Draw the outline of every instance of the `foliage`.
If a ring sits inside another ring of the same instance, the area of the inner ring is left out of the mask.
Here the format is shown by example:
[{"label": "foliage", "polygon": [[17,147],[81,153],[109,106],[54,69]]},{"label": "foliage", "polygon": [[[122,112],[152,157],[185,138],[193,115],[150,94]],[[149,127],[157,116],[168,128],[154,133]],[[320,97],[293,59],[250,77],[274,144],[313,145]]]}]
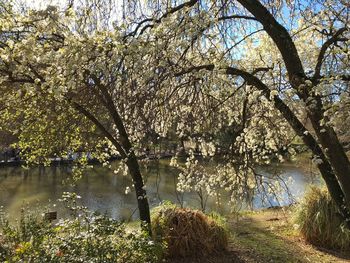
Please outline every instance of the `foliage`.
[{"label": "foliage", "polygon": [[350,230],[346,228],[344,223],[334,202],[325,188],[319,188],[313,185],[306,194],[303,201],[299,206],[297,211],[296,222],[298,225],[301,233],[308,242],[330,248],[339,248],[345,250],[350,250]]},{"label": "foliage", "polygon": [[170,258],[191,256],[191,257],[208,255],[217,253],[226,249],[228,240],[228,233],[226,228],[225,221],[222,217],[217,214],[213,214],[208,216],[199,211],[186,208],[179,208],[171,204],[165,204],[165,205],[158,207],[153,211],[152,226],[153,235],[155,235],[156,240],[160,240],[165,241],[167,245],[166,256]]},{"label": "foliage", "polygon": [[[292,1],[241,0],[231,1],[192,0],[186,1],[144,1],[134,0],[123,3],[122,16],[112,1],[100,0],[92,1],[84,0],[57,7],[48,6],[40,11],[16,7],[16,0],[0,4],[0,88],[1,130],[18,136],[18,146],[29,162],[46,163],[52,157],[66,156],[69,151],[91,152],[107,161],[110,153],[118,154],[125,160],[133,179],[142,218],[149,222],[149,208],[136,156],[144,154],[144,143],[151,138],[165,137],[176,134],[178,140],[196,141],[203,156],[219,152],[217,143],[221,135],[230,134],[230,140],[224,148],[229,164],[217,168],[222,170],[217,180],[202,173],[190,171],[197,163],[189,163],[189,171],[181,174],[183,189],[192,188],[200,194],[204,210],[208,186],[223,187],[241,198],[247,197],[255,190],[264,188],[263,178],[253,171],[257,165],[268,164],[273,157],[283,161],[286,155],[294,155],[292,144],[295,136],[299,136],[310,150],[317,165],[344,217],[350,218],[350,163],[341,142],[347,139],[349,93],[349,9],[346,1],[327,0],[323,1],[300,0]],[[198,173],[201,178],[193,180]],[[11,121],[19,125],[11,126]]]},{"label": "foliage", "polygon": [[[69,219],[61,220],[56,224],[52,224],[36,214],[32,214],[29,212],[23,212],[18,226],[11,225],[7,219],[2,214],[0,229],[0,261],[18,262],[122,262],[142,263],[147,262],[153,263],[160,261],[162,257],[163,245],[152,241],[148,234],[138,231],[131,231],[127,229],[125,225],[105,216],[94,214],[78,206],[69,207],[78,215]],[[65,199],[68,199],[67,194]]]},{"label": "foliage", "polygon": [[283,200],[288,203],[292,203],[294,200],[288,188],[294,183],[292,177],[287,177],[282,175],[278,167],[271,165],[267,171],[267,166],[258,168],[250,166],[246,167],[222,160],[218,161],[211,157],[205,158],[199,158],[195,157],[191,149],[190,154],[184,163],[178,162],[176,157],[171,160],[170,165],[174,166],[180,171],[177,183],[177,191],[181,193],[188,192],[196,193],[199,201],[201,210],[205,212],[207,202],[209,198],[213,198],[217,205],[221,205],[224,196],[229,198],[231,212],[245,205],[252,207],[257,200],[263,205],[267,205],[272,206],[277,203],[278,205]]},{"label": "foliage", "polygon": [[179,175],[177,179],[178,180],[176,190],[181,193],[188,192],[194,192],[198,197],[200,204],[201,210],[205,212],[207,201],[210,196],[215,197],[218,205],[220,201],[220,195],[219,191],[224,182],[220,176],[218,176],[217,172],[209,171],[208,167],[205,167],[204,160],[201,162],[197,159],[195,157],[192,150],[190,150],[190,154],[183,166],[177,160],[177,158],[172,158],[170,165],[176,167],[180,171]]}]

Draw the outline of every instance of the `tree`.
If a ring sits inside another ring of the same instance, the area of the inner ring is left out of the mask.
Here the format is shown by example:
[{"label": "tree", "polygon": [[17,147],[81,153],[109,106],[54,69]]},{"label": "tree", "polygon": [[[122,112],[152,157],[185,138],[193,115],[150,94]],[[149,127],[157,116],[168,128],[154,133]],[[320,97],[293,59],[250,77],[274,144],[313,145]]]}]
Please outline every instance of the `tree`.
[{"label": "tree", "polygon": [[[115,23],[96,14],[90,15],[84,5],[76,6],[76,16],[72,16],[72,7],[63,12],[51,7],[44,11],[32,12],[28,15],[16,13],[9,7],[3,6],[1,14],[1,86],[4,91],[5,116],[18,116],[26,121],[22,131],[22,146],[32,157],[35,149],[40,149],[38,156],[48,155],[55,152],[61,142],[47,150],[44,133],[56,138],[59,130],[48,130],[54,123],[66,128],[59,131],[66,144],[60,149],[71,147],[97,150],[104,143],[89,135],[89,140],[81,142],[82,134],[91,134],[94,130],[89,123],[94,123],[102,138],[106,138],[125,159],[134,180],[142,219],[149,222],[148,206],[144,190],[137,162],[136,148],[148,132],[165,135],[175,126],[179,137],[192,137],[204,145],[213,143],[214,135],[232,127],[232,141],[231,146],[233,165],[228,169],[236,172],[236,180],[222,178],[232,185],[248,185],[249,178],[257,179],[252,167],[258,163],[266,163],[272,155],[282,159],[281,152],[289,147],[295,134],[300,137],[311,152],[331,195],[345,219],[350,223],[350,162],[338,137],[339,121],[347,116],[341,109],[347,108],[349,97],[349,5],[343,1],[260,1],[256,0],[214,1],[189,0],[176,5],[170,1],[129,1],[123,12],[132,16]],[[38,123],[32,120],[40,113],[42,117]],[[305,125],[306,121],[311,121],[312,129]],[[69,116],[74,116],[74,121],[69,121]],[[86,117],[79,118],[77,112]]]},{"label": "tree", "polygon": [[[318,56],[313,75],[308,76],[305,71],[296,47],[289,33],[272,15],[262,4],[257,1],[239,1],[263,26],[265,31],[271,38],[279,50],[283,58],[288,75],[290,87],[295,90],[297,95],[306,105],[306,110],[313,127],[318,143],[305,128],[301,127],[288,111],[281,106],[277,105],[281,102],[279,98],[275,98],[275,104],[284,115],[299,136],[303,138],[304,142],[320,160],[318,167],[326,183],[332,197],[336,202],[348,222],[350,219],[350,163],[334,129],[329,123],[325,108],[329,102],[327,99],[323,101],[322,95],[317,92],[317,87],[322,84],[324,78],[339,78],[337,79],[348,81],[348,76],[341,75],[342,71],[336,72],[339,75],[322,75],[322,68],[328,48],[337,42],[344,43],[343,47],[347,47],[349,38],[341,35],[348,30],[346,26],[348,21],[339,19],[340,27],[336,25],[334,20],[337,20],[337,14],[341,9],[332,14],[332,11],[327,14],[330,18],[329,25],[330,27],[328,36],[322,45]],[[345,13],[350,12],[345,4],[340,4],[341,8],[345,8]],[[249,76],[251,82],[257,81]],[[330,71],[324,70],[323,73],[326,74]],[[263,85],[260,84],[260,89],[263,90]],[[326,2],[326,6],[333,3]],[[344,13],[338,15],[343,18]],[[238,72],[231,72],[235,74]]]},{"label": "tree", "polygon": [[[162,76],[158,64],[159,57],[157,43],[149,36],[135,38],[127,23],[121,23],[110,28],[112,22],[107,19],[107,26],[99,26],[100,13],[90,7],[78,6],[76,14],[71,6],[62,10],[56,7],[49,6],[44,10],[30,10],[18,11],[13,5],[2,3],[1,7],[0,20],[0,76],[2,115],[2,128],[11,120],[16,119],[20,125],[16,127],[5,127],[18,135],[21,152],[29,163],[49,163],[51,157],[64,157],[70,152],[89,152],[103,161],[108,161],[109,153],[120,155],[125,163],[133,180],[141,221],[150,224],[150,212],[143,180],[137,158],[143,149],[141,143],[149,132],[163,133],[163,126],[157,95],[161,90],[158,83]],[[86,164],[86,155],[82,155],[79,164]]]},{"label": "tree", "polygon": [[[263,97],[270,102],[270,107],[274,107],[310,150],[332,197],[347,222],[350,222],[350,161],[337,135],[336,115],[347,116],[347,112],[340,112],[349,101],[349,29],[349,5],[343,1],[269,1],[245,0],[212,2],[213,1],[184,1],[182,7],[174,16],[168,17],[166,23],[162,23],[162,14],[169,6],[169,1],[157,1],[155,14],[156,18],[146,19],[139,24],[143,32],[150,28],[166,33],[170,25],[176,30],[171,41],[179,48],[168,59],[168,67],[172,69],[176,82],[192,77],[198,85],[206,86],[210,85],[215,90],[219,89],[215,78],[224,75],[238,87],[247,84],[260,92],[259,98]],[[307,128],[302,118],[306,115],[313,128]],[[213,75],[204,72],[209,70]],[[199,105],[195,104],[190,110]],[[241,138],[237,135],[236,140]]]},{"label": "tree", "polygon": [[[190,54],[175,75],[180,76],[206,70],[217,71],[245,82],[261,92],[263,96],[269,100],[313,153],[316,163],[332,197],[346,220],[350,223],[350,162],[339,140],[331,114],[337,113],[346,116],[347,112],[339,112],[340,105],[346,104],[349,96],[349,55],[349,36],[348,25],[349,5],[342,1],[322,1],[304,2],[278,1],[274,3],[255,0],[239,0],[218,2],[192,1],[193,9],[197,13],[198,31],[187,36],[192,40]],[[312,126],[312,130],[307,129],[302,121],[298,111],[306,112]],[[212,49],[215,56],[208,55]],[[206,17],[206,21],[200,21]]]}]

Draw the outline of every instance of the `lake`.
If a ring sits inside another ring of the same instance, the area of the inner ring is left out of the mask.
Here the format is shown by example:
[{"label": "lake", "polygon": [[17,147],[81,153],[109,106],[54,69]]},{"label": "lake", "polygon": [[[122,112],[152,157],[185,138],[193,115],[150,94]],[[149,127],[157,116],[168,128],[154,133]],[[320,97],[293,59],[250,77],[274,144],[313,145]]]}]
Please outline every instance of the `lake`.
[{"label": "lake", "polygon": [[[106,213],[114,218],[121,220],[128,220],[137,218],[137,206],[134,192],[125,193],[127,186],[132,189],[130,177],[113,173],[119,161],[115,161],[110,169],[101,165],[97,165],[86,171],[85,175],[73,186],[62,183],[71,177],[71,169],[67,166],[35,167],[26,170],[20,167],[6,167],[0,168],[0,206],[3,206],[4,211],[9,214],[11,220],[18,219],[22,207],[31,211],[40,210],[57,210],[59,218],[66,216],[67,212],[57,200],[61,197],[63,192],[74,192],[81,196],[79,202],[91,210]],[[178,171],[173,167],[169,166],[169,160],[162,160],[158,162],[153,162],[146,167],[142,165],[142,170],[146,183],[146,189],[151,207],[158,205],[161,201],[168,200],[177,203],[179,199],[175,187]],[[261,172],[267,175],[278,172],[282,178],[293,178],[293,183],[288,185],[291,194],[296,200],[302,196],[308,184],[316,180],[305,167],[301,168],[291,163],[260,168]],[[278,202],[272,198],[268,203],[262,203],[258,194],[254,199],[253,204],[254,209],[276,205],[289,205],[292,201],[290,197],[286,192]],[[206,208],[207,211],[216,211],[222,213],[228,213],[231,209],[228,197],[223,194],[222,205],[217,205],[215,198],[209,198]],[[200,203],[196,193],[185,193],[183,197],[184,205],[200,209]]]}]

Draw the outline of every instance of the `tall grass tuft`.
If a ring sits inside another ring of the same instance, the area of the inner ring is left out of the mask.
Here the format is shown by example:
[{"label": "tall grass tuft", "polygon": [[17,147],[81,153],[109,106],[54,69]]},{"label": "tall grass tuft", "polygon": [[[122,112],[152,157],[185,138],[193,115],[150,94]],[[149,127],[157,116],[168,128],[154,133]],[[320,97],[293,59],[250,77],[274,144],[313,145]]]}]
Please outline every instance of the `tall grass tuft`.
[{"label": "tall grass tuft", "polygon": [[297,214],[295,219],[301,233],[307,241],[315,245],[321,246],[333,249],[350,250],[350,230],[346,228],[343,220],[339,213],[335,204],[332,200],[326,188],[325,187],[321,188],[315,186],[311,186],[297,210]]},{"label": "tall grass tuft", "polygon": [[152,231],[158,241],[165,241],[167,245],[166,255],[168,258],[189,257],[197,257],[216,254],[226,249],[228,242],[228,233],[225,221],[220,215],[216,214],[205,215],[201,211],[184,208],[179,208],[173,205],[168,204],[159,207],[153,210],[152,217]]}]

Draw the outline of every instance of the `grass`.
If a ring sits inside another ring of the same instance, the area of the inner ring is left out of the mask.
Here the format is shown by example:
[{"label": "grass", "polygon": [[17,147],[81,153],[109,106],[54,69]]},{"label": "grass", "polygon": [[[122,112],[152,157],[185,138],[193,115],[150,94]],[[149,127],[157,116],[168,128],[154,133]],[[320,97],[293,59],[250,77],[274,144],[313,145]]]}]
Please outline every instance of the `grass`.
[{"label": "grass", "polygon": [[[163,226],[168,226],[166,222],[169,218],[175,219],[179,222],[189,221],[191,226],[186,226],[186,230],[193,226],[197,229],[198,225],[208,230],[213,222],[221,229],[215,239],[218,240],[217,236],[223,236],[221,230],[230,233],[226,250],[215,251],[218,253],[210,253],[200,258],[202,247],[195,246],[190,252],[190,256],[179,258],[172,258],[163,262],[174,263],[248,263],[257,262],[261,263],[268,262],[315,262],[319,263],[336,262],[350,262],[350,251],[342,251],[326,249],[308,244],[300,233],[293,221],[293,216],[296,212],[295,208],[277,208],[251,212],[244,212],[224,218],[217,214],[210,214],[206,216],[198,212],[194,211],[181,210],[179,214],[175,213],[165,218],[165,222],[157,222]],[[77,242],[73,244],[75,248],[81,248],[81,245],[86,243],[84,236],[81,236],[81,229],[75,229],[68,228],[66,241],[71,243],[76,239]],[[139,229],[139,222],[136,221],[126,224],[125,248],[128,248],[130,242],[128,233],[132,233],[135,230]],[[152,211],[153,222],[155,223],[157,214],[161,211],[175,209],[173,205],[159,207]],[[22,242],[21,246],[17,246],[16,253],[26,254],[28,242]],[[99,242],[104,244],[108,247],[112,242],[104,237]],[[0,255],[5,240],[0,236]],[[135,248],[130,246],[131,255],[135,254]],[[206,237],[210,236],[206,231],[202,231],[202,238],[204,233]],[[138,244],[140,243],[137,238],[132,239]],[[183,227],[176,230],[181,232],[185,228]],[[191,252],[197,252],[197,257],[193,257],[194,253]],[[224,241],[222,246],[226,246],[226,241]],[[56,253],[52,256],[57,256],[56,250],[52,250]],[[103,223],[101,229],[105,229]],[[149,242],[145,240],[146,246]],[[116,244],[120,244],[119,240]]]},{"label": "grass", "polygon": [[231,250],[235,252],[243,262],[320,262],[350,262],[350,253],[328,250],[307,244],[293,224],[292,215],[293,211],[289,209],[268,210],[270,209],[257,212],[247,212],[237,217],[232,217],[230,220],[231,231],[235,233],[231,245]]},{"label": "grass", "polygon": [[219,254],[226,250],[227,246],[228,236],[223,218],[217,214],[213,214],[208,216],[200,211],[187,208],[181,208],[170,205],[164,205],[155,209],[152,214],[152,232],[157,241],[166,241],[167,247],[166,252],[167,258],[201,257],[215,254]]},{"label": "grass", "polygon": [[[224,227],[229,234],[228,246],[226,250],[218,254],[195,258],[191,257],[168,259],[168,263],[248,263],[256,262],[258,263],[271,262],[283,263],[286,262],[310,262],[325,263],[332,262],[337,263],[350,262],[350,252],[333,249],[329,249],[309,244],[300,232],[298,227],[295,223],[295,218],[296,208],[277,208],[257,211],[247,211],[224,218],[215,214],[208,215],[209,218],[215,221],[217,225]],[[158,212],[157,209],[153,213],[153,217]]]},{"label": "grass", "polygon": [[295,213],[295,209],[281,209],[269,209],[253,212],[244,212],[227,218],[227,227],[231,234],[227,250],[219,255],[215,255],[208,257],[195,259],[191,258],[179,259],[172,259],[167,263],[254,263],[263,263],[267,262],[286,263],[300,262],[325,263],[331,262],[336,263],[350,262],[350,252],[342,252],[335,250],[329,250],[311,245],[301,236],[293,223],[293,219],[292,215]]},{"label": "grass", "polygon": [[350,232],[344,225],[344,223],[339,213],[326,188],[319,188],[315,186],[311,186],[305,196],[296,213],[296,221],[299,225],[300,230],[305,239],[314,244],[323,246],[332,249],[334,248],[344,250],[350,251]]}]

